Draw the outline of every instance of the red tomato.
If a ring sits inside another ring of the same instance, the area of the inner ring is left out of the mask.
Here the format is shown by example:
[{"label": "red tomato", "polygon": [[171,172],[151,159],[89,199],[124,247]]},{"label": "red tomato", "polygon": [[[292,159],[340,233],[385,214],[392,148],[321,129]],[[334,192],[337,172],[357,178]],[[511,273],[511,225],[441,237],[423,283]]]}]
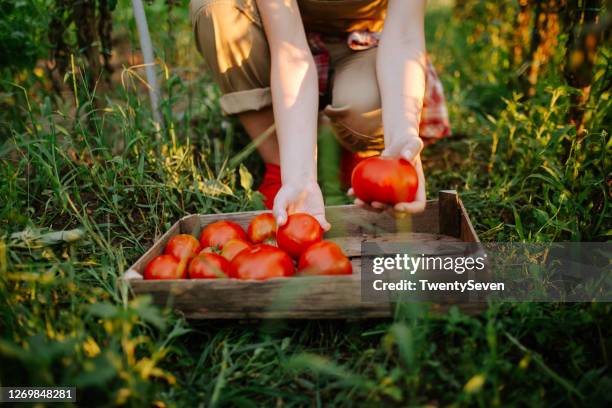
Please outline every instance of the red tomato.
[{"label": "red tomato", "polygon": [[165,254],[158,256],[149,262],[145,268],[144,273],[144,279],[184,279],[186,276],[184,264],[185,261],[181,262],[174,256]]},{"label": "red tomato", "polygon": [[232,261],[230,267],[230,276],[234,278],[243,279],[265,280],[271,278],[292,276],[295,272],[293,263],[290,257],[283,251],[278,248],[265,244],[257,244],[240,252]]},{"label": "red tomato", "polygon": [[225,243],[231,239],[239,239],[246,240],[246,236],[242,228],[236,223],[228,221],[218,221],[207,226],[202,230],[199,241],[202,247],[217,247],[221,250]]},{"label": "red tomato", "polygon": [[402,202],[410,202],[414,201],[418,185],[418,180],[416,171],[412,164],[403,159],[393,159],[377,157],[371,157],[359,163],[354,169],[352,174],[351,183],[356,197],[367,203],[374,201],[393,205]]},{"label": "red tomato", "polygon": [[204,253],[193,258],[189,265],[188,269],[189,279],[204,279],[227,278],[229,270],[229,263],[223,256],[213,253]]},{"label": "red tomato", "polygon": [[352,274],[352,265],[350,261],[344,254],[341,248],[335,243],[328,241],[322,241],[312,245],[301,255],[298,266],[299,274],[308,275],[348,275]]},{"label": "red tomato", "polygon": [[286,223],[277,230],[277,241],[279,248],[285,251],[291,256],[296,259],[311,245],[322,240],[323,231],[318,221],[313,217],[305,213],[296,213],[289,216]]},{"label": "red tomato", "polygon": [[251,220],[247,230],[247,235],[250,242],[255,243],[261,243],[265,241],[271,241],[275,239],[276,235],[276,223],[274,217],[271,213],[264,213],[258,215]]},{"label": "red tomato", "polygon": [[231,239],[225,243],[221,252],[221,255],[230,261],[239,253],[243,250],[251,246],[251,244],[243,240],[237,239]]},{"label": "red tomato", "polygon": [[199,254],[212,253],[218,253],[220,252],[216,249],[212,247],[206,247],[200,250]]},{"label": "red tomato", "polygon": [[172,255],[180,260],[185,258],[190,259],[197,255],[200,249],[200,245],[198,240],[191,235],[187,234],[178,234],[180,235],[173,236],[168,242],[164,251],[164,254]]}]

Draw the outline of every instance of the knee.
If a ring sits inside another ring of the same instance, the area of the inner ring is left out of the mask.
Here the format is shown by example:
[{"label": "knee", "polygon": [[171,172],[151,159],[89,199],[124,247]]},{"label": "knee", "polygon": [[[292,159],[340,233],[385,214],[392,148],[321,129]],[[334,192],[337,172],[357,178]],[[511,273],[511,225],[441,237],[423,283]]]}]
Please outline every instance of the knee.
[{"label": "knee", "polygon": [[352,151],[381,150],[384,148],[384,141],[382,123],[382,110],[379,103],[374,100],[365,100],[357,98],[343,105],[328,105],[324,111],[328,117],[338,140],[344,147]]},{"label": "knee", "polygon": [[[269,53],[256,9],[248,0],[192,0],[190,6],[191,18],[198,50],[202,55],[208,68],[224,92],[243,90],[242,83],[246,81],[250,86],[253,81],[258,81],[264,73],[258,72],[257,65],[262,65],[257,60],[265,58]],[[238,74],[241,78],[232,78]],[[232,89],[239,85],[238,89]]]},{"label": "knee", "polygon": [[345,71],[335,77],[332,95],[332,104],[325,107],[325,113],[329,118],[338,140],[343,146],[353,151],[379,150],[384,147],[383,138],[381,100],[375,76],[368,74],[375,71],[371,69],[369,60],[356,63],[353,70]]}]

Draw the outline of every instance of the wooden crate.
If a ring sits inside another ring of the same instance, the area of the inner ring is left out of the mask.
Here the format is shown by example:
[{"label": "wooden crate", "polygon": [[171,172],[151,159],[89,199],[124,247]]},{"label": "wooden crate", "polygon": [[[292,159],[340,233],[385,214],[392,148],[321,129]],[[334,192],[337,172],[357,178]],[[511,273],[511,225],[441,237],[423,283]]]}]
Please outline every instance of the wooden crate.
[{"label": "wooden crate", "polygon": [[[178,233],[188,233],[198,237],[201,229],[208,224],[222,219],[236,222],[245,228],[258,211],[237,213],[205,215],[189,215],[176,222],[123,276],[136,294],[151,294],[156,304],[169,305],[183,312],[188,318],[201,319],[249,319],[272,318],[305,319],[338,318],[368,318],[393,316],[394,306],[389,303],[366,303],[361,301],[360,261],[361,241],[368,240],[383,242],[400,242],[415,241],[422,245],[433,244],[441,240],[456,242],[479,242],[465,209],[455,191],[441,191],[438,199],[428,201],[425,212],[414,216],[397,219],[386,213],[374,213],[349,205],[328,207],[325,213],[333,228],[325,234],[325,239],[339,243],[353,263],[353,276],[342,276],[277,278],[265,281],[243,281],[232,279],[204,280],[143,280],[142,272],[149,261],[160,254],[170,238]],[[463,304],[458,306],[466,312],[471,313],[482,310],[482,304]],[[452,305],[433,305],[435,310],[443,312]]]}]

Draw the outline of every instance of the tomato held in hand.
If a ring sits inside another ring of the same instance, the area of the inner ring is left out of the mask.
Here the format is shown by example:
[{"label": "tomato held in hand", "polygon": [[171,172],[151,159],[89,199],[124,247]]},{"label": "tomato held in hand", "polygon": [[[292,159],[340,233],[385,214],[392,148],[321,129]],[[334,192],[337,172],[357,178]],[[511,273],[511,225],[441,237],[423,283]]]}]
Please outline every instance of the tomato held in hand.
[{"label": "tomato held in hand", "polygon": [[283,251],[278,248],[265,244],[257,244],[240,252],[232,261],[230,267],[230,276],[234,278],[243,279],[264,280],[279,277],[286,277],[294,275],[294,266],[290,257]]},{"label": "tomato held in hand", "polygon": [[249,241],[256,244],[275,240],[276,234],[276,223],[274,217],[271,213],[264,213],[258,215],[251,220],[247,230],[247,234]]},{"label": "tomato held in hand", "polygon": [[205,253],[197,256],[191,260],[188,269],[189,279],[204,279],[227,278],[230,267],[229,263],[223,256],[213,253]]},{"label": "tomato held in hand", "polygon": [[184,262],[183,263],[173,256],[165,254],[158,256],[148,263],[144,271],[144,279],[158,280],[175,279],[184,279],[186,276]]},{"label": "tomato held in hand", "polygon": [[348,275],[352,274],[352,265],[350,261],[344,254],[338,245],[329,241],[322,241],[312,245],[301,255],[298,266],[299,273],[303,275]]},{"label": "tomato held in hand", "polygon": [[414,201],[416,195],[418,184],[417,172],[410,162],[403,159],[395,159],[379,157],[371,157],[359,163],[354,169],[352,174],[351,183],[356,197],[367,203],[375,201],[393,205],[402,202],[410,202]]},{"label": "tomato held in hand", "polygon": [[222,250],[224,244],[231,239],[239,239],[246,240],[246,235],[242,228],[236,223],[228,221],[218,221],[207,226],[202,230],[199,241],[202,247],[217,247]]},{"label": "tomato held in hand", "polygon": [[165,248],[164,254],[172,255],[178,259],[190,259],[197,255],[200,250],[200,246],[199,242],[196,238],[191,235],[187,234],[179,234],[170,238]]},{"label": "tomato held in hand", "polygon": [[250,247],[252,245],[244,240],[238,239],[231,239],[224,244],[222,249],[221,254],[224,257],[229,261],[230,261],[239,253],[243,250]]},{"label": "tomato held in hand", "polygon": [[305,213],[297,213],[288,216],[287,222],[277,230],[277,241],[279,248],[285,251],[291,256],[296,259],[311,245],[322,240],[323,230],[318,221],[310,215]]}]

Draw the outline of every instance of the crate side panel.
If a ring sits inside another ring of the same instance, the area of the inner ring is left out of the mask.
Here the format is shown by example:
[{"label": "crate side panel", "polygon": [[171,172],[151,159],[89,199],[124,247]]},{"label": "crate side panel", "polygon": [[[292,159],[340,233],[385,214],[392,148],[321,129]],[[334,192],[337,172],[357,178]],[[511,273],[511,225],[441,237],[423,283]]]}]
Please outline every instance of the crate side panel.
[{"label": "crate side panel", "polygon": [[202,281],[133,281],[133,288],[136,293],[147,293],[152,295],[156,303],[170,305],[182,311],[186,316],[213,319],[238,318],[242,319],[282,317],[287,318],[313,318],[317,316],[322,318],[359,317],[383,317],[389,315],[391,305],[383,303],[361,303],[361,284],[358,275],[340,277],[322,277],[279,279],[260,282],[221,280]]},{"label": "crate side panel", "polygon": [[410,232],[438,233],[438,200],[431,200],[427,202],[425,211],[423,213],[397,218],[392,215],[388,212],[374,212],[360,208],[354,205],[338,206],[328,207],[326,211],[326,217],[333,227],[327,234],[326,237],[376,235],[385,233]]}]

